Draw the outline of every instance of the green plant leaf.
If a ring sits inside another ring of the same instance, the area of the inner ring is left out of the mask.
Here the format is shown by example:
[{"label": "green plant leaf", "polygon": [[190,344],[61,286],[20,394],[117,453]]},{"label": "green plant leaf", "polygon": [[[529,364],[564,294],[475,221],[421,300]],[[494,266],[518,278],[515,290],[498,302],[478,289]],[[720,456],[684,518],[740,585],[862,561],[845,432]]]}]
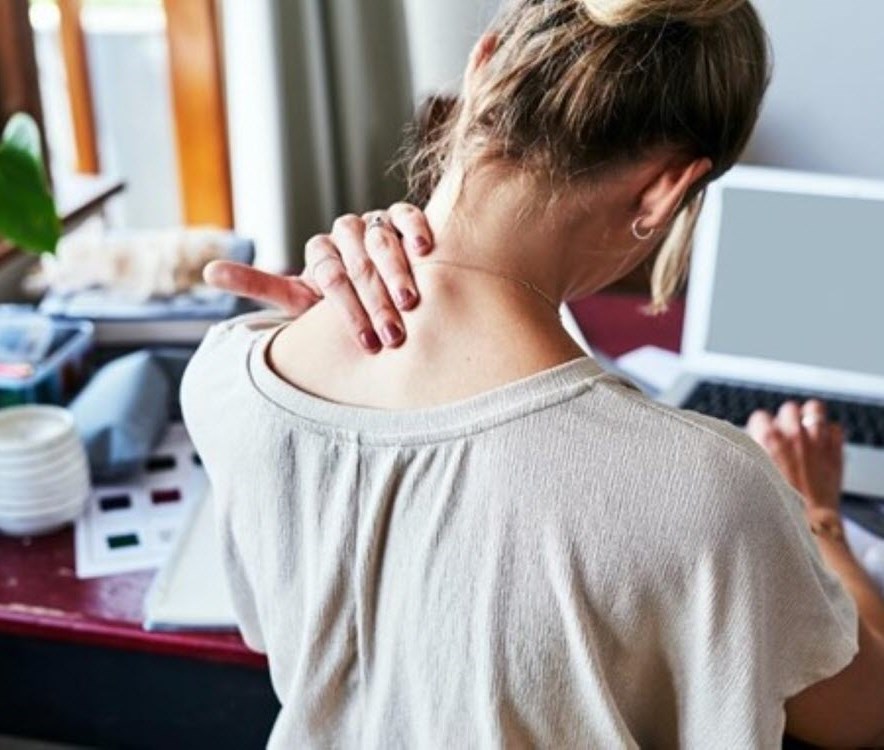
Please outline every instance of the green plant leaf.
[{"label": "green plant leaf", "polygon": [[42,164],[28,151],[13,143],[3,142],[0,146],[0,235],[23,249],[35,252],[54,252],[61,233],[61,227],[52,197],[47,189]]},{"label": "green plant leaf", "polygon": [[10,144],[28,153],[41,164],[41,170],[43,165],[41,140],[39,129],[33,118],[25,113],[15,113],[8,121],[0,139],[5,144]]},{"label": "green plant leaf", "polygon": [[5,238],[23,249],[35,252],[54,252],[61,233],[61,228],[53,198],[49,191],[47,178],[42,158],[40,133],[35,121],[27,114],[19,113],[12,116],[4,129],[0,143],[0,237]]}]

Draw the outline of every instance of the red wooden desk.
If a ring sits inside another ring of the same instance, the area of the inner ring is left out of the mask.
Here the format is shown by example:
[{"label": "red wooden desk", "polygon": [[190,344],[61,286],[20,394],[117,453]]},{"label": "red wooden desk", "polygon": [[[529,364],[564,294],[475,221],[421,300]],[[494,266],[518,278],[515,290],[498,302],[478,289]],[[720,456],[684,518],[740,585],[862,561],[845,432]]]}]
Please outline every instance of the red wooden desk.
[{"label": "red wooden desk", "polygon": [[0,633],[134,650],[244,665],[261,669],[266,667],[266,658],[246,648],[238,634],[146,632],[142,628],[142,605],[146,591],[154,575],[154,570],[83,580],[75,578],[73,528],[69,527],[46,537],[18,538],[0,536]]},{"label": "red wooden desk", "polygon": [[[78,653],[89,647],[102,649],[90,652],[92,660],[113,653],[145,652],[156,657],[176,657],[178,662],[169,661],[170,674],[181,667],[181,662],[211,662],[249,670],[266,683],[266,658],[247,649],[238,634],[170,633],[145,632],[141,627],[143,598],[153,576],[152,571],[78,581],[74,574],[73,531],[69,528],[48,536],[23,539],[0,537],[0,636],[78,646]],[[651,319],[640,311],[644,298],[620,295],[600,295],[573,306],[575,315],[588,340],[605,354],[615,357],[644,344],[652,344],[678,351],[684,305],[676,305],[666,316]],[[144,669],[143,663],[134,660],[132,670]],[[17,730],[39,735],[33,728]],[[78,741],[69,735],[55,738]],[[15,643],[7,637],[4,644]]]}]

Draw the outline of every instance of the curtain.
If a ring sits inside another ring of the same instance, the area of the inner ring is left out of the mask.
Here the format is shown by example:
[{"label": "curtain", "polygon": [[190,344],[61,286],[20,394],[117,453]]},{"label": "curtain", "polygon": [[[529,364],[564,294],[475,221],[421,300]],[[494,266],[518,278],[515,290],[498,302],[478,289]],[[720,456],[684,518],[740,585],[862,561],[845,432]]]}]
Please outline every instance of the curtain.
[{"label": "curtain", "polygon": [[403,184],[389,172],[402,141],[402,134],[413,113],[410,66],[402,0],[273,0],[275,46],[278,52],[282,129],[282,151],[285,160],[284,201],[288,224],[288,266],[297,269],[303,264],[303,244],[315,233],[328,231],[336,215],[351,212],[359,213],[388,205],[404,195]]}]

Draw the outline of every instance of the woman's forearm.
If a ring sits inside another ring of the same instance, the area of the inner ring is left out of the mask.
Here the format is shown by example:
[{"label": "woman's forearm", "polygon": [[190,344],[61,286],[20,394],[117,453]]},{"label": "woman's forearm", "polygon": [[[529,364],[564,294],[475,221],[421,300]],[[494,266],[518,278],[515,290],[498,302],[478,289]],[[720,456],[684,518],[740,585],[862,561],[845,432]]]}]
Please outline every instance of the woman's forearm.
[{"label": "woman's forearm", "polygon": [[837,575],[854,599],[857,605],[859,616],[869,629],[879,637],[884,639],[884,600],[875,583],[850,550],[843,532],[843,524],[837,514],[822,519],[818,516],[809,513],[812,528],[819,528],[820,522],[831,531],[815,531],[815,538],[824,560]]}]

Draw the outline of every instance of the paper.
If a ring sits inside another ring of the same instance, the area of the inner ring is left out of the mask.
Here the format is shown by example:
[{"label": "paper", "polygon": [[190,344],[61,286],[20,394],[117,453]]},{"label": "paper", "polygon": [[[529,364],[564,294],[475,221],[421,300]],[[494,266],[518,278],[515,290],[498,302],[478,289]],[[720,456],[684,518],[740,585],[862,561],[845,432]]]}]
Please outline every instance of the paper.
[{"label": "paper", "polygon": [[145,601],[145,630],[237,630],[236,618],[222,563],[220,546],[215,529],[212,498],[208,491],[196,503],[170,557],[154,579]]},{"label": "paper", "polygon": [[159,567],[168,557],[192,506],[203,494],[207,485],[206,476],[184,426],[180,423],[172,425],[140,474],[125,483],[94,486],[83,513],[75,523],[75,565],[78,578],[96,577]]},{"label": "paper", "polygon": [[875,582],[883,595],[884,593],[884,540],[868,531],[861,526],[847,518],[844,518],[845,533],[850,548],[857,560]]},{"label": "paper", "polygon": [[682,372],[681,357],[667,350],[652,346],[645,346],[621,356],[616,362],[618,368],[625,373],[628,377],[637,381],[639,385],[645,386],[654,395],[664,392],[672,386]]}]

